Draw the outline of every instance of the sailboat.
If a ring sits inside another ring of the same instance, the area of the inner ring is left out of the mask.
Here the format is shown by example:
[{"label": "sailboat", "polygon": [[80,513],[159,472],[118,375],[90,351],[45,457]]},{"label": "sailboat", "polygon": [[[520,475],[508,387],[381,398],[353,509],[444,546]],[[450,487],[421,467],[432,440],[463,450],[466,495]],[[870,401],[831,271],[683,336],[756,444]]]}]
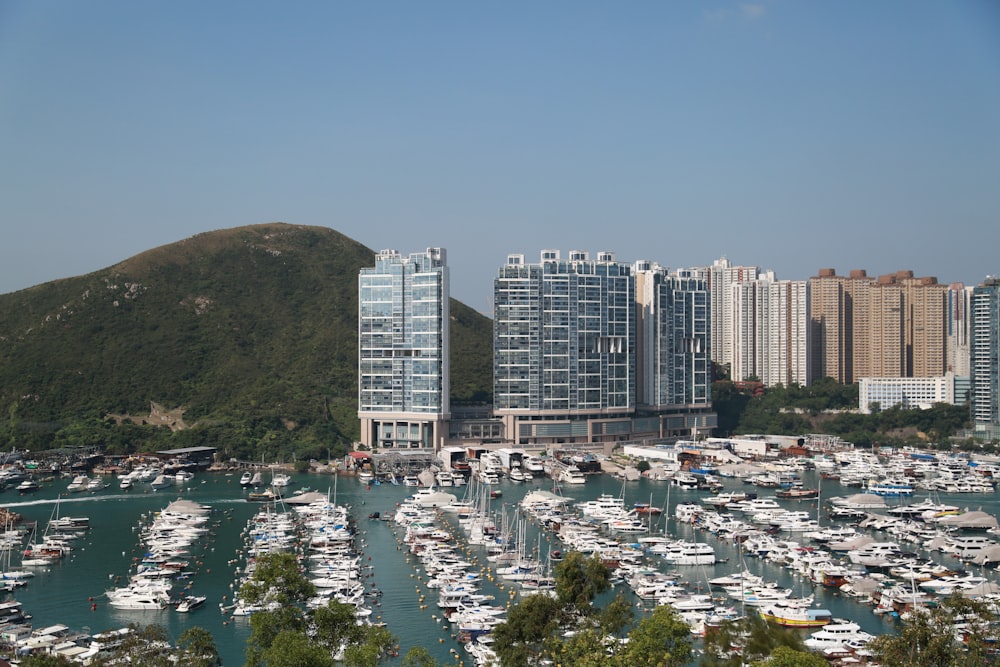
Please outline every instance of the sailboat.
[{"label": "sailboat", "polygon": [[[13,547],[6,549],[6,555],[3,572],[0,575],[0,580],[6,582],[17,581],[21,581],[35,576],[33,572],[25,570],[15,570],[11,569],[11,560],[14,549]],[[19,542],[17,551],[21,551]],[[10,526],[6,529],[10,532]],[[23,551],[22,558],[23,560]]]}]

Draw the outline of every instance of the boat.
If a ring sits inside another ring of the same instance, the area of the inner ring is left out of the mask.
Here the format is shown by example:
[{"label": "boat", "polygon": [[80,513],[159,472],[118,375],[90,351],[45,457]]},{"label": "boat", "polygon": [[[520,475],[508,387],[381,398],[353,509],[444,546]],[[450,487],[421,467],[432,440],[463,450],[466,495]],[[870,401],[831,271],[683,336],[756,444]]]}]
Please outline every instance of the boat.
[{"label": "boat", "polygon": [[253,476],[250,471],[246,471],[241,475],[240,482],[241,487],[245,488],[250,486],[252,482]]},{"label": "boat", "polygon": [[829,623],[817,631],[812,633],[804,642],[807,648],[818,651],[843,648],[850,642],[868,643],[874,636],[863,631],[858,624],[849,621],[839,620]]},{"label": "boat", "polygon": [[261,486],[263,483],[263,478],[262,473],[258,471],[253,474],[250,481],[250,486],[257,487]]},{"label": "boat", "polygon": [[203,605],[207,598],[206,596],[187,596],[180,601],[175,608],[177,612],[186,613]]},{"label": "boat", "polygon": [[579,469],[574,466],[569,466],[560,473],[559,480],[560,481],[567,484],[586,484],[586,477]]},{"label": "boat", "polygon": [[713,564],[717,561],[714,549],[710,544],[679,541],[665,547],[659,554],[664,560],[675,565],[694,565]]},{"label": "boat", "polygon": [[176,483],[183,484],[190,481],[194,479],[194,473],[188,470],[180,470],[175,473],[174,478]]},{"label": "boat", "polygon": [[787,499],[813,499],[819,497],[819,490],[799,487],[793,487],[776,491],[775,495],[780,498]]},{"label": "boat", "polygon": [[153,489],[162,489],[170,487],[174,484],[174,479],[163,474],[158,474],[154,480],[150,483]]},{"label": "boat", "polygon": [[277,473],[272,476],[271,486],[281,488],[289,486],[291,482],[291,476],[285,473]]},{"label": "boat", "polygon": [[780,601],[768,605],[762,606],[759,611],[761,617],[770,622],[787,627],[805,628],[825,626],[833,621],[832,613],[828,610],[808,607],[802,607],[795,604],[784,604]]},{"label": "boat", "polygon": [[247,500],[253,502],[271,502],[281,497],[271,488],[268,488],[262,491],[256,491],[250,492],[247,496]]},{"label": "boat", "polygon": [[458,498],[453,494],[434,490],[433,488],[421,488],[406,499],[424,508],[432,508],[443,507],[451,504],[457,502]]},{"label": "boat", "polygon": [[128,490],[132,487],[133,483],[131,477],[126,476],[121,478],[119,484],[119,488],[124,491]]},{"label": "boat", "polygon": [[74,493],[81,492],[87,489],[90,479],[85,475],[76,475],[67,487],[67,491]]},{"label": "boat", "polygon": [[31,479],[25,479],[17,485],[16,490],[20,493],[26,493],[35,491],[39,489],[40,485],[35,481]]},{"label": "boat", "polygon": [[87,485],[86,490],[91,491],[96,491],[105,489],[110,485],[104,481],[103,477],[97,476],[88,481]]}]

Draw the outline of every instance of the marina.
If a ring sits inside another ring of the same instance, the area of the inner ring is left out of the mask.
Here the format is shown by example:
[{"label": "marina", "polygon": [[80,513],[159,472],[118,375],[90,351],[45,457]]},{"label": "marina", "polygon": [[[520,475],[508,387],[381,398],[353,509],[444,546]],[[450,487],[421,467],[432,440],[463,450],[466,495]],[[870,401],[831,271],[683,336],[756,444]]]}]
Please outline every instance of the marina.
[{"label": "marina", "polygon": [[[957,587],[991,589],[997,578],[986,557],[997,543],[987,531],[945,539],[931,533],[914,539],[902,530],[916,512],[954,518],[948,507],[965,508],[968,498],[918,489],[913,496],[883,496],[884,508],[864,510],[869,521],[880,516],[892,522],[866,526],[830,519],[824,499],[750,497],[754,488],[740,479],[724,478],[718,493],[643,478],[627,482],[607,474],[587,474],[583,483],[557,483],[541,474],[519,482],[508,477],[433,490],[393,483],[366,483],[352,476],[296,474],[287,479],[286,499],[305,485],[319,490],[347,510],[362,568],[346,574],[329,559],[311,569],[326,594],[362,595],[360,607],[371,621],[385,622],[398,639],[400,655],[419,644],[442,662],[469,661],[468,640],[483,633],[519,595],[551,588],[550,569],[563,553],[575,549],[596,553],[615,566],[617,588],[631,586],[638,612],[660,603],[672,603],[698,633],[714,618],[732,617],[755,605],[790,626],[815,629],[820,620],[849,618],[870,636],[895,631],[899,610]],[[242,485],[240,473],[198,473],[191,479],[160,490],[142,482],[123,492],[116,480],[97,491],[68,493],[62,479],[23,495],[11,487],[0,498],[4,505],[38,526],[31,554],[40,560],[29,581],[9,595],[38,627],[63,625],[85,634],[111,631],[133,623],[163,625],[173,639],[193,624],[212,631],[225,664],[241,664],[249,627],[246,616],[236,612],[235,592],[246,560],[246,526],[259,512],[280,512],[283,502],[248,502],[252,487]],[[854,491],[807,469],[801,473],[804,486],[822,488],[826,497],[851,497]],[[132,586],[140,571],[155,583],[157,571],[180,565],[185,560],[184,575],[164,593],[153,584]],[[891,577],[917,569],[941,585],[888,586]],[[803,511],[820,529],[800,532],[774,517]],[[862,594],[861,567],[880,578],[878,603]],[[151,556],[149,537],[170,534],[171,551]],[[978,495],[975,502],[985,515],[994,516],[999,504],[992,495]],[[190,504],[187,518],[166,510],[179,500]],[[869,539],[868,545],[837,551],[855,535]],[[921,567],[899,560],[901,552],[920,553]],[[68,545],[52,537],[62,531],[80,535]],[[919,507],[894,518],[886,510]],[[943,579],[946,570],[965,572],[954,579]],[[934,522],[921,522],[923,530],[935,529]],[[464,591],[454,585],[478,582]],[[822,557],[825,545],[835,558]],[[26,569],[14,559],[11,569]],[[411,495],[414,509],[404,511]],[[489,510],[476,518],[476,508]]]}]

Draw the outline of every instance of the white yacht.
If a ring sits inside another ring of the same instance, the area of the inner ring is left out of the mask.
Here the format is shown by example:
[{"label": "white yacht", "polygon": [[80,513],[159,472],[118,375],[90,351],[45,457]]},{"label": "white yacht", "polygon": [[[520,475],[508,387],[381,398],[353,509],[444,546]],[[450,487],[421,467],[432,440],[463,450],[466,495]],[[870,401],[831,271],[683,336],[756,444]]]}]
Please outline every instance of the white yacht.
[{"label": "white yacht", "polygon": [[669,546],[661,553],[661,557],[668,562],[677,565],[690,565],[713,564],[717,561],[714,549],[710,544],[704,543],[693,543],[680,541]]},{"label": "white yacht", "polygon": [[152,488],[157,489],[163,489],[172,486],[175,482],[172,477],[168,478],[165,474],[159,474],[151,483]]},{"label": "white yacht", "polygon": [[827,624],[821,629],[811,634],[804,642],[807,648],[819,651],[842,648],[850,642],[868,643],[874,636],[863,631],[858,624],[847,621],[840,621]]},{"label": "white yacht", "polygon": [[67,491],[72,492],[81,492],[87,489],[91,479],[85,475],[76,475],[67,487]]},{"label": "white yacht", "polygon": [[569,466],[560,473],[559,481],[568,484],[582,484],[586,483],[586,477],[579,469],[574,466]]}]

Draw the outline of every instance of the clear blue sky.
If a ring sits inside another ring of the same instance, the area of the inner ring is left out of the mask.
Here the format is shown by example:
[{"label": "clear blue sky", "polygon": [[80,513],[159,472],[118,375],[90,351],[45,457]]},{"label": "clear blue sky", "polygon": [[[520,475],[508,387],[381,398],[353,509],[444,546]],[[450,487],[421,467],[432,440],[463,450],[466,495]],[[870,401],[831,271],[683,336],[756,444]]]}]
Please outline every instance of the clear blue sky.
[{"label": "clear blue sky", "polygon": [[331,227],[370,247],[413,252],[433,245],[448,248],[453,296],[488,314],[493,277],[509,253],[522,252],[535,261],[541,248],[611,250],[622,260],[649,259],[671,267],[704,265],[723,255],[737,263],[775,270],[779,278],[806,279],[820,267],[886,273],[902,269],[972,285],[1000,271],[1000,4],[992,0],[850,0],[842,2],[605,1],[485,2],[269,2],[0,0],[0,294],[106,267],[144,250],[215,229],[272,221]]}]

